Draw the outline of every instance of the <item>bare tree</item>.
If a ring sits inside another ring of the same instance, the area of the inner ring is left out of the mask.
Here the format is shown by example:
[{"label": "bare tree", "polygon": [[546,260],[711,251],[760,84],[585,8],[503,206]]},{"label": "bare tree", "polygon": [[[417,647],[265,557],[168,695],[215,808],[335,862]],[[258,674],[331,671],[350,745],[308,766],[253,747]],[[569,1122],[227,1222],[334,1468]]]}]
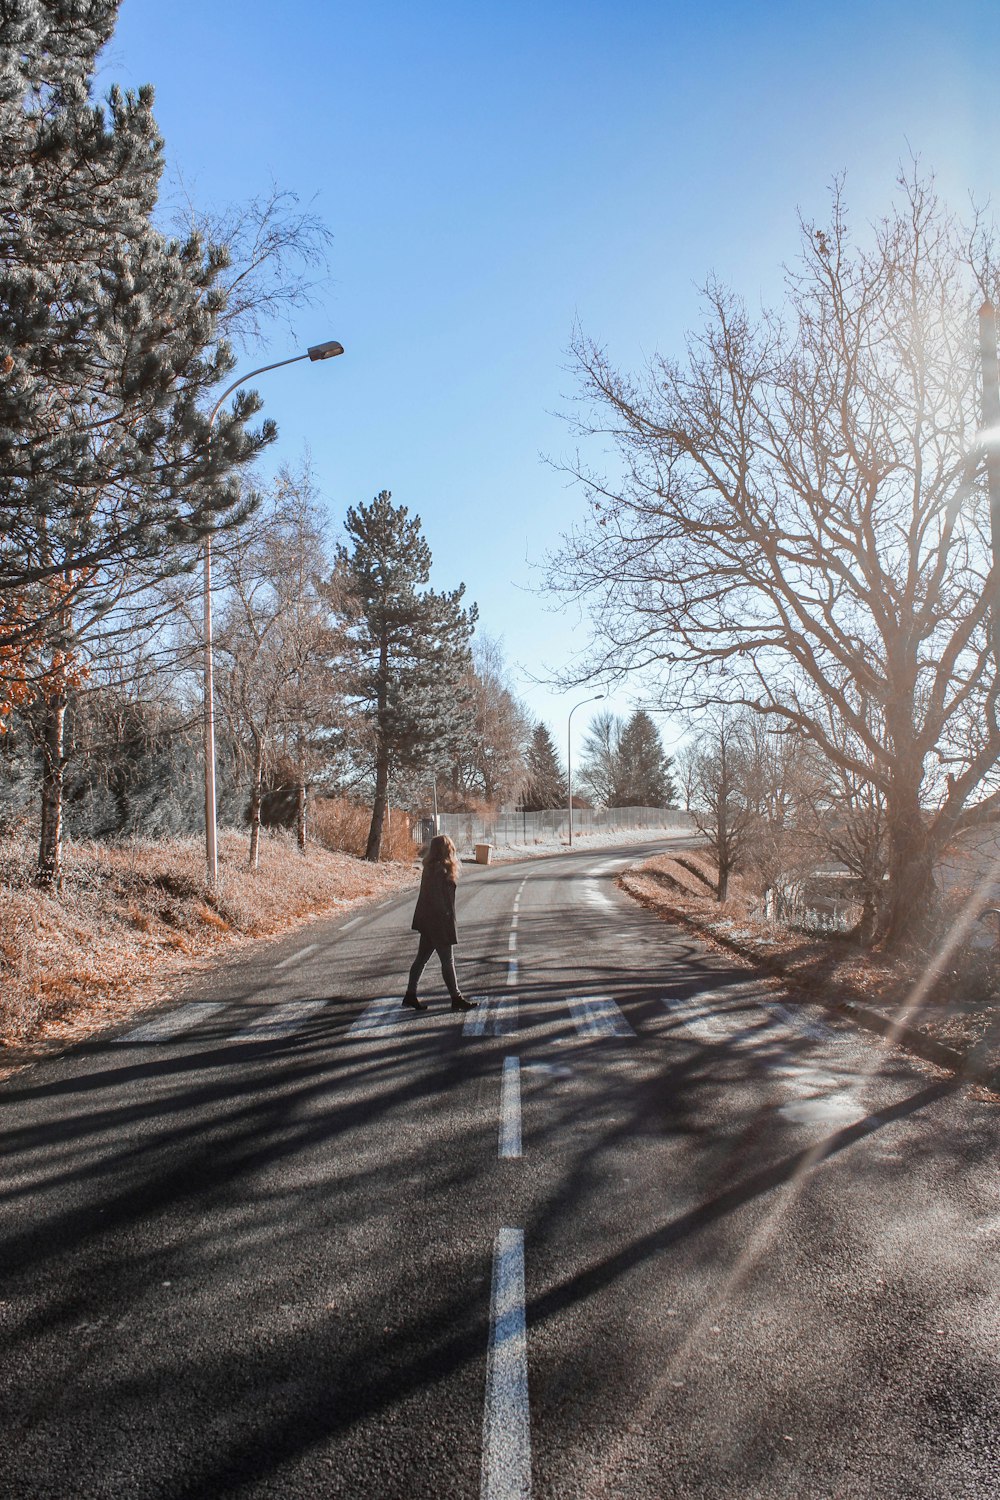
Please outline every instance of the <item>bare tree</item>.
[{"label": "bare tree", "polygon": [[593,799],[596,806],[607,807],[619,805],[619,791],[622,778],[619,752],[623,726],[622,720],[610,711],[604,710],[593,715],[582,748],[581,761],[577,779],[579,783]]},{"label": "bare tree", "polygon": [[757,820],[756,812],[746,799],[746,781],[748,753],[745,723],[723,712],[715,715],[699,738],[695,771],[696,779],[693,812],[696,825],[705,838],[718,868],[717,899],[721,903],[727,900],[730,876],[740,869],[745,858],[748,840]]},{"label": "bare tree", "polygon": [[852,243],[838,182],[828,227],[803,223],[801,259],[787,274],[786,308],[754,319],[736,296],[714,283],[707,288],[708,321],[681,363],[656,357],[644,378],[620,374],[596,344],[579,336],[574,349],[594,415],[580,423],[582,431],[612,435],[622,459],[622,479],[606,481],[576,466],[591,500],[589,525],[568,539],[550,568],[553,587],[592,604],[595,643],[585,669],[589,678],[625,667],[659,667],[677,702],[747,706],[804,736],[845,775],[872,786],[885,811],[888,889],[877,935],[892,945],[920,936],[933,902],[935,857],[956,833],[1000,814],[998,676],[988,637],[989,602],[997,590],[979,460],[976,317],[984,292],[996,293],[994,244],[980,223],[963,230],[916,170],[900,178],[900,201],[861,248]]},{"label": "bare tree", "polygon": [[683,744],[674,757],[674,768],[679,787],[681,804],[686,812],[691,812],[696,793],[697,777],[697,766],[699,751],[697,743],[693,738]]},{"label": "bare tree", "polygon": [[251,535],[226,550],[222,571],[226,600],[218,648],[223,662],[219,692],[237,742],[243,746],[251,773],[250,868],[258,867],[261,810],[266,773],[277,752],[291,778],[295,796],[295,818],[299,848],[305,848],[307,798],[310,783],[326,771],[332,758],[331,741],[343,717],[337,670],[343,644],[326,578],[330,565],[325,523],[307,462],[296,469],[282,468]]},{"label": "bare tree", "polygon": [[[846,754],[839,760],[813,756],[812,773],[804,799],[804,821],[817,842],[844,865],[858,883],[862,910],[855,933],[862,943],[870,943],[878,931],[887,896],[888,852],[885,796],[872,767],[863,775],[855,766],[865,759],[865,748],[856,741],[845,745]],[[829,735],[847,740],[849,732],[831,723]],[[861,710],[871,714],[870,705]]]},{"label": "bare tree", "polygon": [[529,714],[512,689],[509,667],[504,657],[502,641],[487,635],[480,635],[473,641],[471,661],[463,675],[461,694],[469,727],[450,771],[453,790],[463,804],[475,798],[493,806],[515,802],[524,789],[526,782],[526,748],[533,726]]},{"label": "bare tree", "polygon": [[332,233],[310,206],[303,207],[297,194],[276,185],[244,202],[206,210],[196,203],[183,179],[177,178],[172,222],[179,231],[198,234],[208,243],[225,249],[227,261],[219,277],[226,293],[226,304],[219,321],[222,331],[235,344],[247,351],[260,344],[269,324],[290,322],[291,314],[313,303],[326,280]]}]

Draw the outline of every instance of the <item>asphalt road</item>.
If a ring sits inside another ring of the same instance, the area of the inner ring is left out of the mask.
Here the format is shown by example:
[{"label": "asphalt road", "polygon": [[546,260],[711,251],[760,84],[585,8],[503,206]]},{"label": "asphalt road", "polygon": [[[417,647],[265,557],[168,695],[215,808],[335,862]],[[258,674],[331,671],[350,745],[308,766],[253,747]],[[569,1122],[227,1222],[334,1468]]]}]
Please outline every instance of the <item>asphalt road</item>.
[{"label": "asphalt road", "polygon": [[467,1018],[450,1012],[434,959],[422,985],[431,1010],[401,1013],[397,1005],[413,949],[410,893],[358,918],[315,925],[225,967],[154,1020],[21,1073],[1,1088],[0,1243],[0,1494],[7,1500],[373,1497],[615,1497],[650,1500],[696,1497],[995,1497],[1000,1490],[999,1112],[920,1063],[815,1012],[784,1012],[769,991],[631,903],[613,884],[630,851],[623,848],[464,872],[459,895],[459,980],[482,1005]]}]

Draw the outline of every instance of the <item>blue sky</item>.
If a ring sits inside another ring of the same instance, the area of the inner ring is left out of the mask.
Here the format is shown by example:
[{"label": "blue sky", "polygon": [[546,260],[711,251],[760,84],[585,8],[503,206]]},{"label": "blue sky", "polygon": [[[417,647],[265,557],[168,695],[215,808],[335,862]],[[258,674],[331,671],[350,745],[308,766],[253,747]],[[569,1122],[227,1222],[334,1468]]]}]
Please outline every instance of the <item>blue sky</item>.
[{"label": "blue sky", "polygon": [[[848,202],[857,228],[887,207],[899,161],[917,151],[955,207],[993,194],[1000,153],[996,68],[1000,53],[1000,7],[995,3],[706,4],[599,3],[409,4],[242,0],[126,0],[104,64],[106,82],[153,83],[169,161],[206,208],[252,196],[274,182],[312,202],[333,233],[330,280],[317,307],[297,315],[294,331],[277,328],[257,364],[334,336],[347,347],[343,360],[292,367],[261,380],[260,390],[281,431],[275,459],[297,461],[307,445],[336,529],[347,507],[387,488],[423,520],[440,588],[465,582],[487,632],[503,638],[523,699],[564,745],[567,709],[587,692],[560,693],[529,681],[564,666],[585,641],[585,624],[551,611],[533,567],[582,513],[582,498],[542,458],[565,459],[575,446],[564,420],[575,389],[566,351],[576,320],[626,367],[658,350],[680,353],[685,330],[699,323],[698,288],[712,271],[754,300],[780,296],[781,263],[795,256],[797,211],[822,217],[832,176],[846,170]],[[635,682],[609,701],[621,713],[644,691]],[[664,718],[664,739],[675,739],[685,726]],[[586,731],[587,709],[574,716],[574,740]]]}]

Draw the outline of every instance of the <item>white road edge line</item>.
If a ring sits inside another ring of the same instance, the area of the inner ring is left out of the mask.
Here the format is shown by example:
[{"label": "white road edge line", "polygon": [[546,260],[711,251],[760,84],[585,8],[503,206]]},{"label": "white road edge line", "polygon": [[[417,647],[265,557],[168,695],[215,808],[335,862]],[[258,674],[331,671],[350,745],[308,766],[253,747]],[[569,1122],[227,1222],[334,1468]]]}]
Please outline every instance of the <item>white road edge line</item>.
[{"label": "white road edge line", "polygon": [[519,1058],[505,1056],[503,1069],[498,1147],[498,1157],[502,1159],[520,1158],[522,1154],[520,1075]]},{"label": "white road edge line", "polygon": [[285,968],[302,960],[311,953],[317,950],[319,944],[313,943],[301,950],[280,962],[275,967],[277,971]]},{"label": "white road edge line", "polygon": [[494,1252],[483,1437],[481,1500],[531,1500],[531,1473],[524,1265],[524,1234],[521,1228],[502,1227],[497,1234]]},{"label": "white road edge line", "polygon": [[192,1002],[177,1010],[141,1026],[114,1040],[119,1045],[134,1042],[168,1040],[177,1034],[188,1030],[216,1012],[225,1008],[224,1002]]}]

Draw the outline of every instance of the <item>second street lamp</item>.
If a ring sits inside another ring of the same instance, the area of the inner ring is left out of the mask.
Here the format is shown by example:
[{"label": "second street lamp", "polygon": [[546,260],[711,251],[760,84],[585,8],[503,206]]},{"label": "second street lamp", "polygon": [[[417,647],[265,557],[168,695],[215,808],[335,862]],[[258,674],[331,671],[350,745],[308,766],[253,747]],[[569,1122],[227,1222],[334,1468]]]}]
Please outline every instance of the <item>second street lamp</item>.
[{"label": "second street lamp", "polygon": [[568,718],[567,733],[567,780],[569,827],[569,846],[572,847],[573,833],[573,806],[571,757],[572,753],[571,744],[571,727],[572,717],[576,709],[588,703],[604,700],[606,694],[600,693],[586,700],[582,700],[571,708]]},{"label": "second street lamp", "polygon": [[[218,875],[216,794],[215,773],[214,710],[211,587],[211,532],[207,532],[204,543],[204,729],[206,858],[207,880],[210,887],[215,887]],[[340,342],[331,340],[308,348],[306,353],[257,368],[232,383],[219,397],[210,415],[208,429],[210,445],[215,422],[224,400],[234,391],[258,375],[306,359],[315,362],[334,357],[345,352]]]}]

